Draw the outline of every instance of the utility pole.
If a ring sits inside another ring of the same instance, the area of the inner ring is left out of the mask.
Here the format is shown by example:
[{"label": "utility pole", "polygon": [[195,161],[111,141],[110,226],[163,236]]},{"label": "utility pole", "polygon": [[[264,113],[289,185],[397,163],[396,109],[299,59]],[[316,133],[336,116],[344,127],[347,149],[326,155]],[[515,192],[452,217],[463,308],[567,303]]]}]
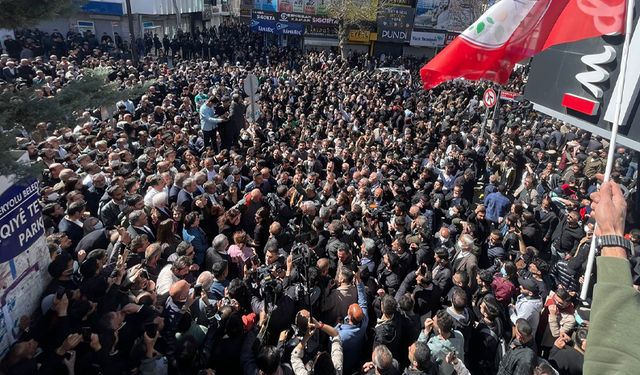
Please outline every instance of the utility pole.
[{"label": "utility pole", "polygon": [[133,61],[134,65],[138,65],[138,57],[137,44],[135,38],[134,27],[131,8],[131,0],[126,0],[127,18],[129,30],[130,43],[130,47]]}]

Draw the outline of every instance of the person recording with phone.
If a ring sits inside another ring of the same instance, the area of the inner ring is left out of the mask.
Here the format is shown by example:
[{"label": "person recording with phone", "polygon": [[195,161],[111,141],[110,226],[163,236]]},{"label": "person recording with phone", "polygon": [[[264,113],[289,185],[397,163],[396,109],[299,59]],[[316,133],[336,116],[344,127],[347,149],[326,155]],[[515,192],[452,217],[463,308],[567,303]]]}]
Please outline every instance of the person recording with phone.
[{"label": "person recording with phone", "polygon": [[439,375],[450,375],[454,373],[454,367],[446,361],[446,356],[450,353],[454,353],[457,358],[464,362],[465,353],[464,348],[464,338],[461,332],[453,329],[454,321],[450,314],[443,308],[432,318],[425,319],[424,328],[420,334],[417,342],[426,342],[430,349],[432,358],[439,366]]}]

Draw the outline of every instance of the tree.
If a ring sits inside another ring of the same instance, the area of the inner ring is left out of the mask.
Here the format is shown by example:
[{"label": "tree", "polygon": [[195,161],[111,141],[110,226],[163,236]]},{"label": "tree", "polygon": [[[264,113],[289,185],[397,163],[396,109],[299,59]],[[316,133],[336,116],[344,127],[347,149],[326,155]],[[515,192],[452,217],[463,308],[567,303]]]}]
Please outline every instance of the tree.
[{"label": "tree", "polygon": [[331,0],[327,6],[327,14],[339,21],[338,26],[339,47],[344,58],[344,47],[347,41],[348,35],[348,29],[351,27],[360,27],[367,22],[375,22],[378,14],[379,10],[390,4],[390,0]]},{"label": "tree", "polygon": [[42,122],[49,123],[55,127],[63,125],[73,128],[76,124],[76,120],[84,110],[89,110],[115,104],[118,100],[139,97],[153,83],[149,81],[144,85],[140,85],[130,89],[120,90],[118,82],[108,82],[109,69],[103,68],[85,70],[83,75],[72,81],[57,92],[55,96],[49,97],[39,97],[37,87],[24,86],[14,91],[6,91],[0,95],[0,175],[26,175],[32,173],[24,164],[16,162],[15,153],[10,150],[16,148],[16,137],[22,137],[24,133],[29,134],[35,130],[37,124]]},{"label": "tree", "polygon": [[0,0],[0,28],[5,28],[10,29],[27,27],[36,24],[40,21],[57,17],[71,12],[78,9],[87,0]]}]

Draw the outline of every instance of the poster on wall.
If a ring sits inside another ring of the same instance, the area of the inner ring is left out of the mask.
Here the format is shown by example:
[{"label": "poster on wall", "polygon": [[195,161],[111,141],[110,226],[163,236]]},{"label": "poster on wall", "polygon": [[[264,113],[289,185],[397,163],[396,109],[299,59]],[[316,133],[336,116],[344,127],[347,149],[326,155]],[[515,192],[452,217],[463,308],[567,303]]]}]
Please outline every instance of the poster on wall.
[{"label": "poster on wall", "polygon": [[293,1],[291,0],[279,0],[278,3],[278,12],[293,12]]},{"label": "poster on wall", "polygon": [[296,13],[303,13],[304,11],[304,6],[305,0],[292,0],[292,5],[293,9],[292,11]]},{"label": "poster on wall", "polygon": [[310,15],[315,15],[316,13],[316,2],[320,0],[303,0],[304,2],[304,13]]},{"label": "poster on wall", "polygon": [[29,316],[37,309],[44,286],[49,281],[46,269],[50,259],[48,249],[44,237],[44,226],[41,215],[37,180],[12,185],[0,195],[0,359],[6,354],[10,347],[19,337],[19,321],[22,316]]},{"label": "poster on wall", "polygon": [[253,0],[254,4],[253,9],[271,12],[276,12],[278,9],[278,0]]},{"label": "poster on wall", "polygon": [[316,0],[316,15],[320,15],[322,16],[327,15],[328,12],[327,7],[327,3],[333,0]]},{"label": "poster on wall", "polygon": [[431,28],[443,30],[461,32],[474,22],[479,14],[478,2],[470,0],[417,0],[415,20],[414,27],[421,28]]},{"label": "poster on wall", "polygon": [[278,8],[278,0],[262,0],[262,10],[265,11],[276,12]]}]

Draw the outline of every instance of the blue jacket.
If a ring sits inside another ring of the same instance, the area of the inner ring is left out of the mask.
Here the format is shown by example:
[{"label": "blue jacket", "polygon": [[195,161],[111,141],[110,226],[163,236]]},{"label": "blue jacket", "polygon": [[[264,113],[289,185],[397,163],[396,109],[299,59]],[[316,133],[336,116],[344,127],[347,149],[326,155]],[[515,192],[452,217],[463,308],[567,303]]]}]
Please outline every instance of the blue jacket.
[{"label": "blue jacket", "polygon": [[494,192],[485,197],[484,202],[486,209],[486,219],[494,223],[498,223],[500,217],[504,217],[508,212],[511,205],[511,202],[506,196],[499,192]]},{"label": "blue jacket", "polygon": [[203,230],[200,227],[190,228],[184,230],[193,238],[189,241],[194,248],[195,254],[195,260],[198,265],[204,265],[204,261],[206,252],[208,248],[208,241],[206,235]]},{"label": "blue jacket", "polygon": [[217,301],[223,298],[225,294],[225,288],[229,285],[229,281],[225,280],[222,282],[215,280],[211,286],[209,290],[208,296],[210,300],[215,301]]},{"label": "blue jacket", "polygon": [[199,111],[200,117],[201,127],[203,131],[211,131],[217,129],[219,123],[223,121],[223,119],[216,117],[216,115],[213,107],[210,107],[204,104],[200,107]]},{"label": "blue jacket", "polygon": [[353,369],[357,366],[361,356],[360,355],[364,346],[366,337],[366,330],[368,326],[368,319],[367,301],[365,291],[365,285],[360,281],[357,285],[358,303],[363,312],[363,320],[358,324],[354,325],[346,323],[347,319],[345,317],[345,323],[339,324],[335,327],[337,330],[342,343],[343,353],[353,353],[353,355],[345,355],[343,366],[345,370]]}]

